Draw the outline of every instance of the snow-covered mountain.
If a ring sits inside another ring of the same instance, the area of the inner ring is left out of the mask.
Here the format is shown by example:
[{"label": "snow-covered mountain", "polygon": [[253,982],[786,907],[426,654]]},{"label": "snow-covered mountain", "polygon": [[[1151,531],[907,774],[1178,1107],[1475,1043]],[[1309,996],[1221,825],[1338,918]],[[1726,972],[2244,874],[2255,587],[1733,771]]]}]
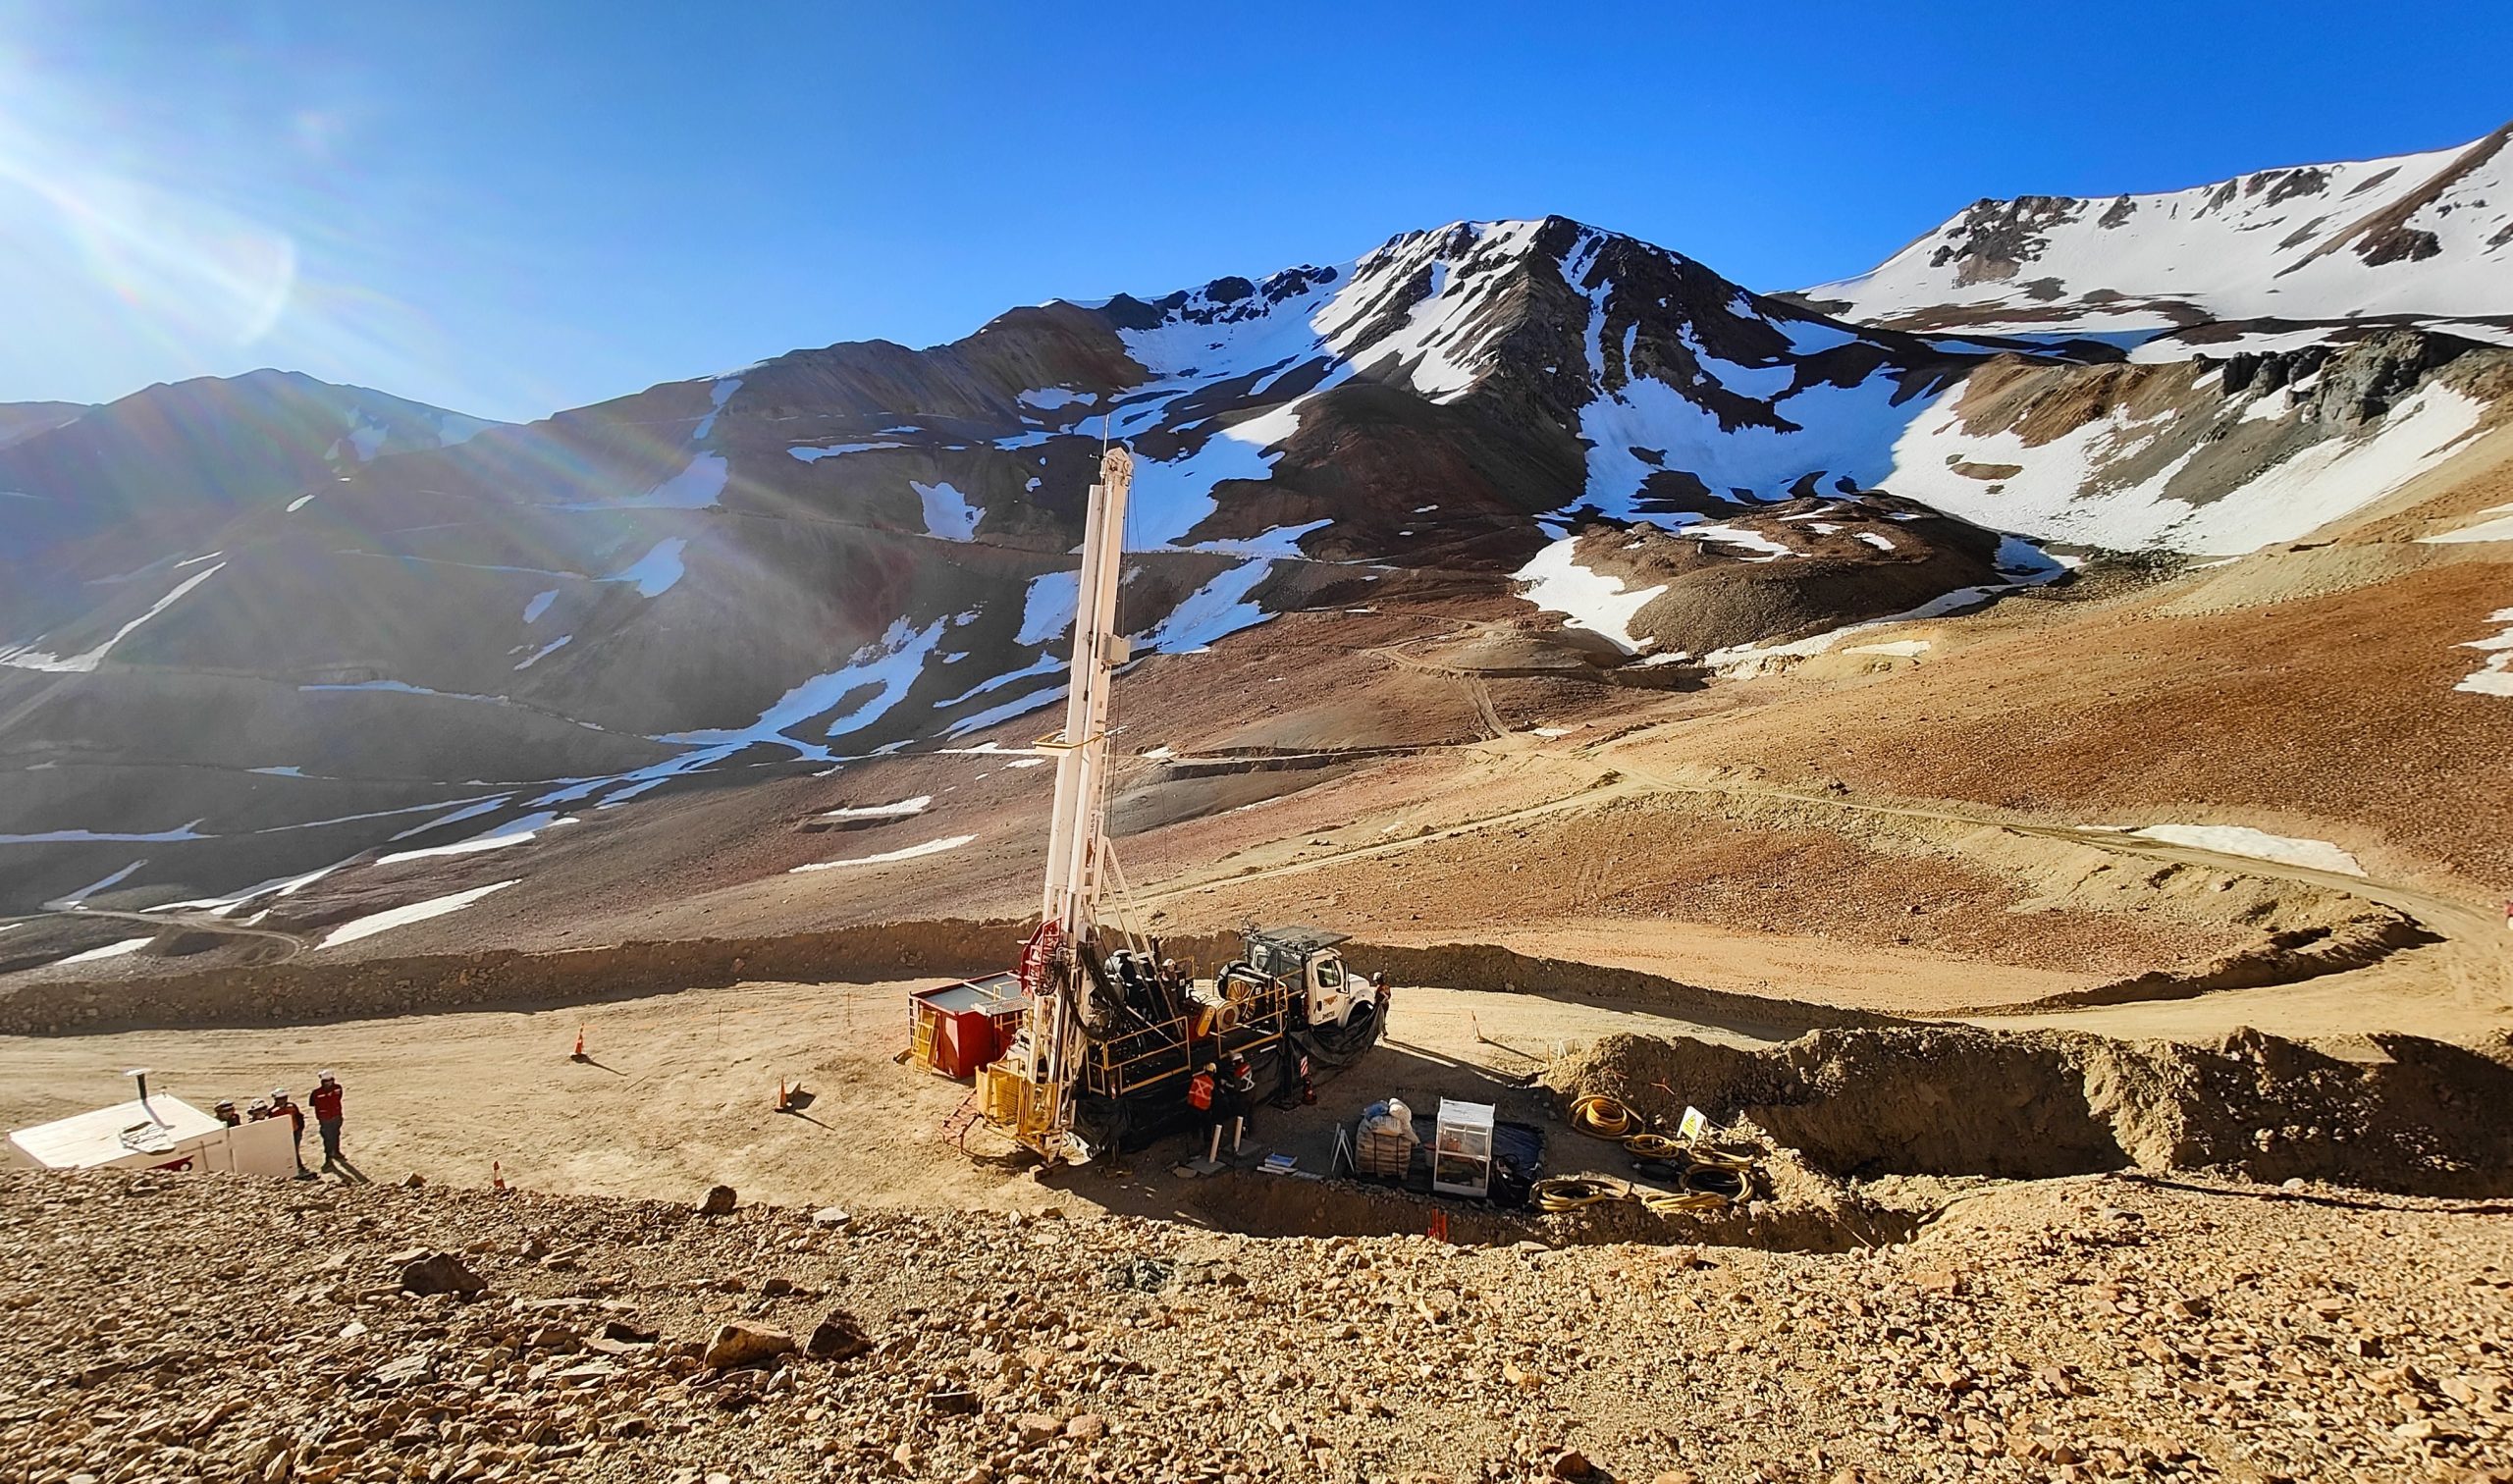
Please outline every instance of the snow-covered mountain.
[{"label": "snow-covered mountain", "polygon": [[2513,340],[2513,123],[2462,147],[2366,161],[2276,168],[2177,191],[2085,199],[2042,195],[1977,202],[1863,276],[1806,289],[1792,297],[1850,320],[1923,331],[2100,335],[2140,338],[2158,331],[2184,330],[2169,343],[2184,354],[2231,337],[2185,332],[2207,322],[2252,322],[2283,343],[2248,336],[2248,348],[2288,348],[2322,334],[2304,327],[2353,321],[2370,330],[2411,322],[2484,341]]},{"label": "snow-covered mountain", "polygon": [[18,574],[0,605],[0,753],[31,761],[0,801],[0,897],[39,902],[147,859],[129,883],[216,893],[328,868],[362,852],[521,838],[583,810],[907,750],[965,746],[1058,700],[1084,499],[1104,437],[1129,443],[1138,464],[1121,616],[1143,657],[1198,650],[1292,610],[1369,610],[1397,587],[1510,601],[1538,632],[1567,621],[1626,683],[1913,611],[1941,612],[2060,574],[2035,541],[2232,553],[2296,534],[2398,487],[2491,418],[2507,353],[2428,332],[2224,364],[2127,365],[2111,345],[1859,326],[1739,286],[1682,254],[1558,217],[1411,232],[1353,261],[1007,312],[964,340],[917,350],[878,341],[807,349],[517,426],[487,427],[281,378],[158,389],[0,450],[0,487],[28,493],[0,546]]}]

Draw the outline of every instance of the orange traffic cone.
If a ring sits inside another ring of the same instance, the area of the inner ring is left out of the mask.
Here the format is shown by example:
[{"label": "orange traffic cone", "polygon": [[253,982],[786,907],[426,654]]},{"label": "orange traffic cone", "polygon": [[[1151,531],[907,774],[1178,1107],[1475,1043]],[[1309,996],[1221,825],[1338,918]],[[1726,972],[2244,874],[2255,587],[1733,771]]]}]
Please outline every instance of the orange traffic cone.
[{"label": "orange traffic cone", "polygon": [[506,1184],[503,1179],[501,1162],[493,1159],[492,1190],[501,1191],[507,1190]]},{"label": "orange traffic cone", "polygon": [[774,1110],[780,1112],[788,1111],[788,1096],[784,1081],[780,1077]]},{"label": "orange traffic cone", "polygon": [[581,1062],[589,1060],[585,1045],[585,1029],[581,1024],[574,1045],[571,1060]]}]

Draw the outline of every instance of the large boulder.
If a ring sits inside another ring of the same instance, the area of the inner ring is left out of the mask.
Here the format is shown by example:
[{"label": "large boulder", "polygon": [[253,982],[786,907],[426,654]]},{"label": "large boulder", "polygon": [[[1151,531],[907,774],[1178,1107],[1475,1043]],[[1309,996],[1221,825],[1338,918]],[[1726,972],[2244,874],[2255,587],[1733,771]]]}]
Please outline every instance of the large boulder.
[{"label": "large boulder", "polygon": [[841,1310],[833,1310],[813,1332],[806,1345],[806,1352],[816,1358],[831,1360],[850,1358],[871,1350],[871,1341],[855,1317]]},{"label": "large boulder", "polygon": [[415,1295],[475,1294],[485,1290],[487,1282],[453,1253],[429,1252],[408,1257],[402,1265],[399,1279],[402,1290]]},{"label": "large boulder", "polygon": [[710,1341],[704,1354],[705,1363],[713,1368],[723,1369],[758,1364],[794,1352],[797,1344],[789,1333],[773,1327],[729,1321],[719,1327]]}]

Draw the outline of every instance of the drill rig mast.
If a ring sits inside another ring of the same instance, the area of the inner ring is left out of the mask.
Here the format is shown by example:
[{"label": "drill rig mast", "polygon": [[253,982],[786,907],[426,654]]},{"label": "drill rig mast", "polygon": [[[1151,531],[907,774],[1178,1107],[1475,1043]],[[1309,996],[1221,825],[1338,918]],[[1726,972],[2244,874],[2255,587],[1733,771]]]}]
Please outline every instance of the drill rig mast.
[{"label": "drill rig mast", "polygon": [[1117,630],[1117,602],[1132,459],[1123,447],[1103,450],[1099,481],[1090,489],[1063,731],[1040,744],[1058,753],[1040,926],[1026,946],[1017,972],[1030,1006],[1024,1030],[988,1083],[988,1120],[1046,1159],[1078,1162],[1091,1154],[1073,1136],[1088,1023],[1097,1018],[1083,954],[1092,948],[1101,872],[1108,862],[1103,800],[1107,768],[1106,728],[1115,670],[1130,658],[1130,644]]},{"label": "drill rig mast", "polygon": [[1107,839],[1108,723],[1115,673],[1132,656],[1117,621],[1126,506],[1134,467],[1127,450],[1110,448],[1089,498],[1063,730],[1037,745],[1058,757],[1040,924],[1024,947],[1016,972],[1024,1005],[1021,1027],[1004,1055],[981,1074],[978,1107],[988,1124],[1050,1163],[1081,1163],[1133,1135],[1147,1135],[1185,1111],[1184,1091],[1196,1068],[1231,1051],[1281,1067],[1312,1057],[1347,1066],[1377,1040],[1385,1004],[1348,975],[1335,948],[1343,936],[1297,928],[1250,934],[1247,957],[1223,967],[1210,982],[1196,982],[1138,941],[1104,941],[1096,915],[1104,881],[1123,882]]}]

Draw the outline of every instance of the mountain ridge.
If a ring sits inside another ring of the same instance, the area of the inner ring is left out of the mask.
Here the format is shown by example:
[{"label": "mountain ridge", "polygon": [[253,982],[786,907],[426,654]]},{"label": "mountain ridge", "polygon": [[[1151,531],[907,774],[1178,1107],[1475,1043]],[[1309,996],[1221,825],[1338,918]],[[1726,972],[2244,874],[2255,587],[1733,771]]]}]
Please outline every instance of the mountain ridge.
[{"label": "mountain ridge", "polygon": [[2513,166],[2511,122],[2470,142],[2398,156],[2269,168],[2174,190],[2081,198],[2032,194],[1976,201],[1865,273],[1796,291],[1791,298],[1863,321],[1940,332],[2074,333],[2181,331],[2213,321],[2436,323],[2504,344],[2513,338]]},{"label": "mountain ridge", "polygon": [[[1181,658],[1289,614],[1371,614],[1386,601],[1516,615],[1511,663],[1575,686],[1675,687],[1817,652],[1856,625],[1975,607],[2065,575],[2037,545],[2236,553],[2299,535],[2431,468],[2496,415],[2503,352],[2417,330],[2238,378],[2203,356],[2144,365],[2112,344],[1867,327],[1744,288],[1685,254],[1557,216],[1402,232],[1359,258],[1166,292],[1015,307],[939,346],[840,342],[450,440],[440,420],[359,456],[328,401],[245,499],[150,523],[150,550],[126,553],[138,522],[47,548],[48,588],[0,615],[0,753],[86,766],[21,776],[0,838],[27,861],[20,895],[49,901],[110,872],[136,840],[192,895],[333,866],[430,825],[397,816],[442,805],[446,831],[538,832],[571,811],[979,743],[1056,701],[1084,496],[1105,436],[1128,443],[1138,462],[1121,614],[1143,662]],[[88,414],[45,437],[95,440],[130,422]],[[278,372],[219,397],[295,389]]]}]

